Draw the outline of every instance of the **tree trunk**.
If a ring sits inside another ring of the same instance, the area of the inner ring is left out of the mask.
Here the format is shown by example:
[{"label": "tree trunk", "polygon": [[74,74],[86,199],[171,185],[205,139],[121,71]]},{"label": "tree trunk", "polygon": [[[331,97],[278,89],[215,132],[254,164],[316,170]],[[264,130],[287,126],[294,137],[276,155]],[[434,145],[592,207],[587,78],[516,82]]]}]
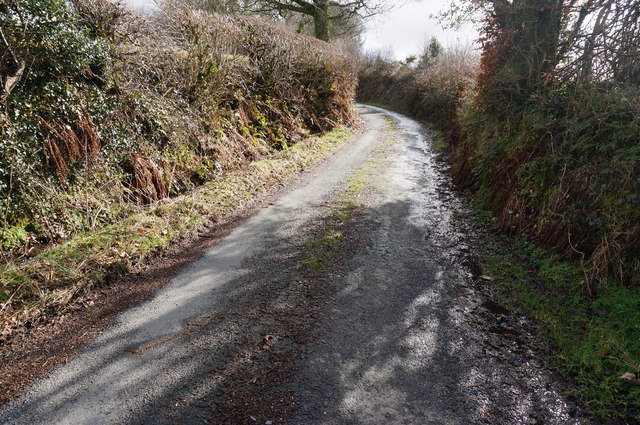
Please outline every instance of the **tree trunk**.
[{"label": "tree trunk", "polygon": [[331,19],[329,13],[329,4],[328,0],[314,0],[314,8],[313,17],[314,21],[315,37],[319,39],[324,41],[329,42],[330,38],[331,23]]},{"label": "tree trunk", "polygon": [[498,55],[489,74],[494,74],[488,77],[489,91],[496,90],[502,101],[510,101],[525,97],[543,84],[547,73],[551,73],[556,65],[562,13],[563,0],[514,0],[510,2],[503,0],[494,0],[494,15],[496,28],[500,34],[491,47],[482,54],[488,56]]}]

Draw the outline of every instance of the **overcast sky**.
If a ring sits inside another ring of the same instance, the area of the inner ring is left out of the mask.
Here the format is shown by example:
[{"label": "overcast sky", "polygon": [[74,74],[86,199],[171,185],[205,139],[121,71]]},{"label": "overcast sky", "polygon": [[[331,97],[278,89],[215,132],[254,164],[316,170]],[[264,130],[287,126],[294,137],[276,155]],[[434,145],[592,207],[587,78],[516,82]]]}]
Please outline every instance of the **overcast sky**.
[{"label": "overcast sky", "polygon": [[[447,46],[459,43],[470,44],[478,37],[472,27],[467,27],[458,32],[442,29],[438,22],[430,18],[430,15],[438,12],[446,7],[450,0],[409,0],[402,6],[397,6],[385,15],[378,16],[367,23],[364,49],[369,50],[377,50],[381,49],[391,51],[397,59],[405,59],[408,55],[419,53],[427,38],[434,36],[438,38],[443,45]],[[124,0],[135,8],[146,8],[153,7],[153,0]],[[395,0],[399,4],[403,2],[399,0]]]},{"label": "overcast sky", "polygon": [[387,14],[381,15],[368,22],[365,37],[365,49],[387,49],[392,51],[398,59],[403,59],[411,54],[420,53],[426,39],[436,36],[445,47],[456,44],[471,44],[478,36],[472,27],[468,26],[457,32],[450,30],[444,30],[436,20],[430,18],[430,16],[447,7],[451,0],[423,0],[418,2],[414,0],[397,7]]}]

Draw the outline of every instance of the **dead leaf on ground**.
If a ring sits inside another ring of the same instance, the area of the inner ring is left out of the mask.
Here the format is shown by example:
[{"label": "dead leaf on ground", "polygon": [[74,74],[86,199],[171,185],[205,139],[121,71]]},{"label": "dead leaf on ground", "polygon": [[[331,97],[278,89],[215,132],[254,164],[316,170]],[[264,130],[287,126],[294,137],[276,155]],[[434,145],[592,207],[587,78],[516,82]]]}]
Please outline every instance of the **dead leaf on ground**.
[{"label": "dead leaf on ground", "polygon": [[480,277],[480,279],[488,281],[493,281],[494,279],[493,277],[486,275],[482,275],[478,277]]},{"label": "dead leaf on ground", "polygon": [[638,379],[637,378],[635,374],[627,372],[622,375],[619,379],[635,385],[640,385],[640,380]]}]

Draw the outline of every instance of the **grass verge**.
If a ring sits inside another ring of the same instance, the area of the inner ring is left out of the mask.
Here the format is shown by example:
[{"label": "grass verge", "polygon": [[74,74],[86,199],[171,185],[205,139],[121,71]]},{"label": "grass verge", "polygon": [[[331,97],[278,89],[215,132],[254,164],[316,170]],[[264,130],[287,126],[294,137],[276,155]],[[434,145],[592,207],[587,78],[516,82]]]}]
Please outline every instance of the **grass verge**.
[{"label": "grass verge", "polygon": [[352,130],[340,127],[323,136],[306,139],[291,147],[206,184],[189,194],[160,202],[140,213],[130,216],[95,233],[80,234],[23,262],[11,262],[0,267],[0,331],[3,339],[9,338],[16,330],[29,328],[67,312],[96,286],[105,284],[140,265],[173,241],[197,229],[207,222],[214,221],[260,196],[267,188],[290,180],[301,171],[326,157],[354,134]]},{"label": "grass verge", "polygon": [[349,240],[353,240],[353,228],[357,217],[361,214],[363,205],[358,198],[367,186],[367,179],[371,171],[371,165],[377,163],[379,155],[376,155],[348,179],[345,191],[334,201],[330,212],[322,218],[321,223],[313,238],[305,244],[302,263],[311,276],[322,276],[334,269],[339,264],[343,262],[349,254],[344,248]]},{"label": "grass verge", "polygon": [[535,319],[540,325],[541,334],[550,342],[554,353],[553,364],[564,376],[574,383],[569,393],[579,399],[593,415],[602,421],[616,423],[640,423],[640,356],[640,291],[619,286],[601,285],[593,295],[582,292],[584,273],[579,264],[566,261],[541,249],[524,239],[498,241],[486,244],[481,248],[480,257],[483,272],[493,277],[502,302],[516,307],[519,312]]}]

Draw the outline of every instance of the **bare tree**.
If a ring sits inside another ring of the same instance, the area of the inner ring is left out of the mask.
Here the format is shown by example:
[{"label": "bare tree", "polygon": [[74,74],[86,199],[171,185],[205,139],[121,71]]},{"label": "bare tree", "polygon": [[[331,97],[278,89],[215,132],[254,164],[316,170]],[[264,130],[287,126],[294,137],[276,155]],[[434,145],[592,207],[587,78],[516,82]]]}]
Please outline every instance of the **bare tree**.
[{"label": "bare tree", "polygon": [[494,70],[499,78],[495,82],[499,85],[507,84],[504,88],[514,91],[514,94],[527,94],[536,89],[556,66],[558,58],[556,54],[562,25],[561,19],[565,0],[490,0],[492,10],[489,31],[490,37],[494,37],[491,41],[490,49],[485,49],[485,66],[488,61],[494,61]]},{"label": "bare tree", "polygon": [[[281,21],[287,26],[300,33],[309,33],[317,38],[327,41],[340,37],[345,37],[357,40],[362,32],[364,19],[387,10],[384,3],[388,0],[261,0],[177,0],[177,1],[206,11],[225,14],[255,14]],[[311,26],[312,30],[308,30]]]},{"label": "bare tree", "polygon": [[25,60],[26,52],[21,41],[27,38],[28,31],[30,24],[27,17],[17,8],[14,1],[8,1],[0,5],[0,47],[0,86],[0,103],[4,102],[11,92],[16,86],[21,79],[25,66]]},{"label": "bare tree", "polygon": [[479,16],[483,26],[481,41],[484,47],[481,85],[497,89],[503,95],[527,95],[540,86],[557,79],[582,83],[605,81],[640,85],[640,0],[466,0],[462,7],[456,2],[437,16],[454,26],[467,19]]},{"label": "bare tree", "polygon": [[640,0],[581,0],[572,5],[571,14],[562,40],[560,53],[561,65],[558,71],[562,77],[580,82],[601,81],[606,80],[640,85]]},{"label": "bare tree", "polygon": [[383,0],[249,0],[246,5],[256,12],[270,14],[276,13],[282,17],[291,12],[312,18],[315,37],[328,42],[332,34],[332,28],[335,23],[346,22],[352,22],[368,18],[387,10],[387,3]]}]

